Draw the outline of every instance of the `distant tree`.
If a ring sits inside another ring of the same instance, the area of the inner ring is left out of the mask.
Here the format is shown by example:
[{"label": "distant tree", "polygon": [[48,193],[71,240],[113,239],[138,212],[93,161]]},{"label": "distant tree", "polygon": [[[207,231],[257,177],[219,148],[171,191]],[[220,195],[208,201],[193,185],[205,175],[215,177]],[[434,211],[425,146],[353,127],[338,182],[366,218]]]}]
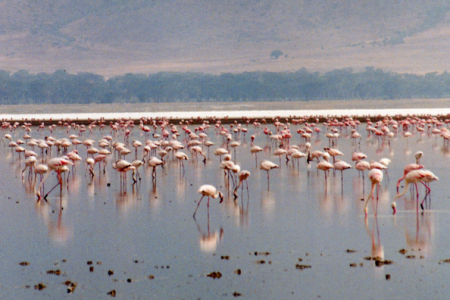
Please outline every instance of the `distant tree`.
[{"label": "distant tree", "polygon": [[270,58],[278,59],[278,57],[282,56],[284,53],[280,50],[276,50],[272,51],[270,55],[272,57]]}]

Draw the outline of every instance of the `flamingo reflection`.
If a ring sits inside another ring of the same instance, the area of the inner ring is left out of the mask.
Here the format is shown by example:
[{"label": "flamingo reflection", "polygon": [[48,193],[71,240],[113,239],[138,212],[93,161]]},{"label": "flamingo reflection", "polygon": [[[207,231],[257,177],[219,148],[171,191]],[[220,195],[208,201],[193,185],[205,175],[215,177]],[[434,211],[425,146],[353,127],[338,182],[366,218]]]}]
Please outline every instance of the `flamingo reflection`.
[{"label": "flamingo reflection", "polygon": [[209,215],[208,213],[207,224],[207,230],[203,231],[200,225],[194,217],[194,219],[198,229],[198,231],[200,235],[199,243],[201,251],[209,253],[214,252],[217,248],[218,243],[223,240],[223,236],[224,232],[222,227],[221,226],[220,231],[217,231],[211,232],[210,228]]},{"label": "flamingo reflection", "polygon": [[36,202],[36,209],[39,214],[42,218],[47,227],[49,236],[52,240],[60,244],[65,244],[73,238],[73,230],[67,227],[62,220],[63,212],[62,206],[58,207],[57,217],[54,221],[55,211],[50,204],[41,202]]},{"label": "flamingo reflection", "polygon": [[365,224],[366,230],[370,236],[371,238],[371,257],[373,260],[384,261],[384,248],[381,244],[379,229],[378,224],[377,216],[376,215],[373,219],[372,230],[369,229],[368,223],[368,219],[366,216],[365,220]]},{"label": "flamingo reflection", "polygon": [[408,216],[405,220],[409,223],[405,227],[405,234],[406,242],[409,248],[413,251],[419,251],[421,255],[428,254],[431,250],[431,241],[434,231],[433,222],[432,218],[433,214],[429,213],[419,214],[417,210],[412,219],[413,214],[408,214]]}]

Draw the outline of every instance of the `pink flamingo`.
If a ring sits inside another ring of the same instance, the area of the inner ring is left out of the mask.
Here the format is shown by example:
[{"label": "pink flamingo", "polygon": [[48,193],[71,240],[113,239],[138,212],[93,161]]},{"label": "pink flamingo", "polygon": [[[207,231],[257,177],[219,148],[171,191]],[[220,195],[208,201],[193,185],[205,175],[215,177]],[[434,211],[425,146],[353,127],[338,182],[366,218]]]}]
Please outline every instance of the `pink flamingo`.
[{"label": "pink flamingo", "polygon": [[[373,197],[374,190],[376,185],[380,186],[380,184],[383,178],[383,174],[381,170],[374,168],[376,169],[371,169],[369,172],[369,178],[372,184],[371,191],[365,203],[365,204],[364,210],[366,217],[368,213],[368,207],[367,209],[369,199],[372,198],[373,201],[374,195]],[[377,208],[374,213],[376,217],[377,212]],[[378,198],[377,200],[377,205],[378,203]]]},{"label": "pink flamingo", "polygon": [[223,201],[223,195],[220,191],[216,191],[216,188],[213,186],[208,184],[204,184],[206,185],[203,185],[199,188],[198,193],[202,194],[202,196],[199,201],[197,205],[196,209],[193,215],[194,220],[195,218],[195,216],[199,206],[202,200],[205,196],[208,196],[208,203],[207,201],[208,213],[209,211],[209,205],[210,197],[211,197],[215,198],[220,197],[220,199],[219,203],[222,203]]},{"label": "pink flamingo", "polygon": [[269,172],[271,169],[278,168],[278,167],[279,166],[272,162],[267,160],[263,160],[260,164],[260,168],[261,170],[265,170],[267,172],[268,184],[268,191],[269,189]]},{"label": "pink flamingo", "polygon": [[[72,165],[74,164],[70,161],[64,158],[58,157],[59,158],[54,158],[50,159],[47,163],[47,165],[50,171],[54,170],[57,174],[58,182],[44,197],[45,200],[46,198],[51,191],[57,186],[62,184],[61,172],[64,171],[65,167],[68,165]],[[36,194],[38,198],[37,201],[41,200],[40,188],[51,173],[52,172],[47,172],[47,173],[42,181],[41,181]]]},{"label": "pink flamingo", "polygon": [[329,164],[329,159],[330,155],[326,152],[324,154],[323,152],[323,157],[324,161],[319,162],[317,165],[317,169],[319,170],[323,170],[325,175],[325,181],[327,181],[327,174],[330,169],[334,169],[334,167],[330,162]]},{"label": "pink flamingo", "polygon": [[[423,202],[425,201],[426,197],[431,191],[431,189],[424,183],[427,183],[438,180],[438,177],[434,175],[431,171],[419,169],[417,170],[413,170],[406,174],[405,179],[406,185],[403,192],[402,193],[395,196],[391,206],[393,209],[393,214],[397,213],[396,212],[396,204],[395,199],[405,194],[409,185],[413,183],[417,185],[417,182],[421,182],[425,187],[427,190],[426,194],[420,205],[420,206],[423,211]],[[418,202],[419,195],[417,190],[417,200]],[[417,208],[418,210],[418,205]]]},{"label": "pink flamingo", "polygon": [[343,172],[344,170],[352,168],[353,167],[349,164],[345,162],[338,159],[333,165],[335,170],[339,170],[341,173],[341,187],[343,184]]},{"label": "pink flamingo", "polygon": [[164,161],[161,160],[155,157],[151,157],[148,161],[147,163],[149,167],[152,167],[152,178],[155,182],[156,180],[156,167],[160,165],[163,169]]},{"label": "pink flamingo", "polygon": [[419,164],[416,164],[412,163],[414,164],[410,164],[404,167],[404,173],[403,177],[398,180],[397,185],[397,195],[399,191],[399,186],[401,181],[403,181],[408,173],[414,170],[424,169],[424,166]]},{"label": "pink flamingo", "polygon": [[250,175],[250,172],[246,170],[243,170],[238,173],[239,182],[237,186],[235,188],[233,194],[235,196],[235,200],[238,197],[236,192],[238,188],[242,185],[242,189],[241,187],[242,191],[244,186],[243,184],[244,180],[247,186],[247,193],[249,196],[248,187],[248,183],[247,179]]}]

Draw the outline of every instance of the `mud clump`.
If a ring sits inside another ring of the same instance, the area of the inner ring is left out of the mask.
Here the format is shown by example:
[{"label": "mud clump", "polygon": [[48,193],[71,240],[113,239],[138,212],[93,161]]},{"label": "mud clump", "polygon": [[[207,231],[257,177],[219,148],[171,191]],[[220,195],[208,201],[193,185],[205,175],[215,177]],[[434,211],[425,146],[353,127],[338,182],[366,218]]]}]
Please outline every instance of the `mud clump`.
[{"label": "mud clump", "polygon": [[37,290],[42,290],[46,288],[46,285],[42,283],[39,283],[37,284],[33,287]]},{"label": "mud clump", "polygon": [[306,265],[296,264],[296,269],[301,270],[312,268],[312,266],[310,265]]},{"label": "mud clump", "polygon": [[207,277],[210,277],[214,279],[220,279],[222,276],[223,275],[219,272],[213,271],[215,272],[212,272],[208,274],[207,273]]},{"label": "mud clump", "polygon": [[64,282],[64,283],[67,287],[67,293],[70,294],[74,292],[76,287],[77,287],[77,284],[69,280],[67,281]]}]

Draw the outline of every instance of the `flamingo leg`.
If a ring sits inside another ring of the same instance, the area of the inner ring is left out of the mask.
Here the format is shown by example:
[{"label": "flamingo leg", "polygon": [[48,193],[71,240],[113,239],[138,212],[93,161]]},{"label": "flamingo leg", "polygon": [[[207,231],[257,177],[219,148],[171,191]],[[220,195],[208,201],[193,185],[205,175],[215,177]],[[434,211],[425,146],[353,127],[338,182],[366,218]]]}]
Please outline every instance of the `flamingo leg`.
[{"label": "flamingo leg", "polygon": [[50,172],[47,172],[43,179],[41,179],[41,181],[38,187],[38,192],[37,190],[36,194],[38,198],[37,201],[40,201],[41,199],[41,194],[40,192],[41,188],[43,185],[46,179],[50,176]]},{"label": "flamingo leg", "polygon": [[426,187],[427,191],[424,198],[421,203],[420,206],[423,211],[424,209],[424,208],[423,204],[428,194],[429,195],[431,191],[431,190],[424,182],[420,181],[425,187]]},{"label": "flamingo leg", "polygon": [[368,207],[368,202],[371,197],[373,198],[374,188],[375,190],[375,185],[373,182],[372,185],[371,191],[365,203],[365,204],[364,210],[367,217],[368,212],[367,205]]},{"label": "flamingo leg", "polygon": [[201,202],[205,195],[202,195],[202,196],[199,201],[195,211],[193,215],[194,220],[195,219],[195,215]]},{"label": "flamingo leg", "polygon": [[45,194],[44,199],[46,200],[48,195],[59,185],[60,185],[59,181],[57,184],[50,189],[50,191]]}]

